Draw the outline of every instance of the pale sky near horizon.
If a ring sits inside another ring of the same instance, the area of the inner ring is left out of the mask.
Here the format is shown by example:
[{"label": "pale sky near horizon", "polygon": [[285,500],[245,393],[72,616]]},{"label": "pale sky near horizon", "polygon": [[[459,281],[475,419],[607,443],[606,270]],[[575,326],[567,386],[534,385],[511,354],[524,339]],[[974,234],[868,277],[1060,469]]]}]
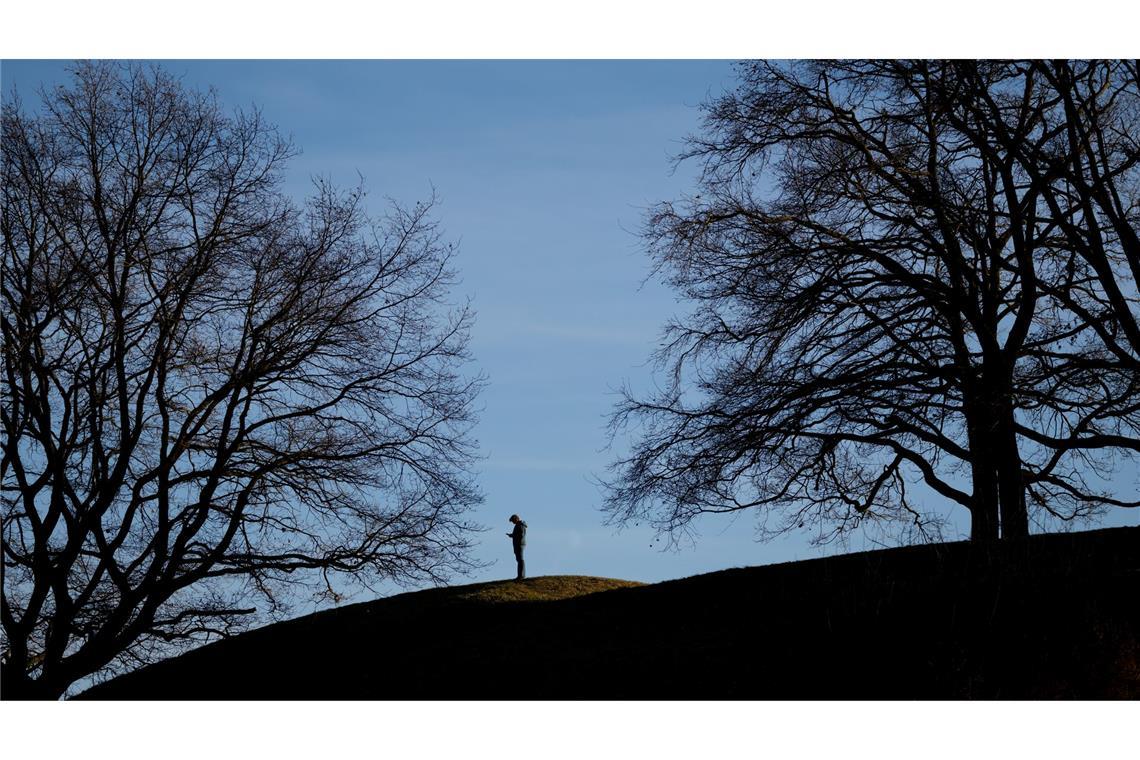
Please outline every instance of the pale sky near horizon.
[{"label": "pale sky near horizon", "polygon": [[[479,477],[487,501],[472,518],[489,528],[477,537],[476,559],[497,563],[472,575],[470,581],[510,577],[514,571],[506,517],[517,511],[528,523],[528,570],[531,575],[580,574],[654,581],[733,567],[808,558],[838,550],[810,548],[805,535],[761,545],[753,540],[753,517],[704,519],[695,546],[663,552],[645,527],[617,531],[602,524],[601,495],[593,481],[609,462],[604,424],[623,381],[644,388],[652,376],[646,362],[665,320],[686,308],[656,281],[645,282],[650,266],[637,234],[648,206],[692,189],[692,166],[670,171],[685,135],[700,128],[699,103],[733,84],[732,66],[721,61],[178,61],[163,64],[192,87],[215,86],[223,103],[234,108],[254,104],[302,149],[286,176],[289,192],[303,197],[313,175],[327,176],[340,185],[353,185],[364,176],[373,212],[380,213],[385,195],[408,205],[436,191],[441,201],[437,216],[450,240],[459,241],[457,301],[469,295],[478,317],[470,341],[476,365],[489,379],[476,432],[484,456]],[[24,102],[35,101],[35,87],[66,79],[66,61],[4,61],[0,73],[5,99],[15,86]],[[1118,509],[1103,525],[1137,524],[1138,515]],[[969,527],[963,509],[952,512],[961,533]],[[849,550],[877,548],[855,538]]]}]

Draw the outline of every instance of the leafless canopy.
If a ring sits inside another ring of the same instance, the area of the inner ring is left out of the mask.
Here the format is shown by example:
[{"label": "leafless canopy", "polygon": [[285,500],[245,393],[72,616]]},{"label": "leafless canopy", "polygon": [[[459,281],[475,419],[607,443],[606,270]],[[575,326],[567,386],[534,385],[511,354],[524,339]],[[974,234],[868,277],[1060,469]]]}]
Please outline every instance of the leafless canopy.
[{"label": "leafless canopy", "polygon": [[314,198],[298,207],[278,187],[291,147],[256,113],[225,114],[210,95],[189,91],[160,70],[98,64],[77,66],[73,85],[46,93],[39,112],[8,102],[3,113],[3,330],[5,385],[3,400],[3,628],[6,640],[5,691],[57,696],[78,679],[115,663],[145,657],[149,646],[226,632],[259,605],[275,606],[308,580],[331,595],[351,582],[434,580],[467,566],[468,510],[481,499],[470,478],[472,405],[481,380],[464,372],[470,313],[449,303],[451,246],[441,240],[428,203],[390,211],[375,224],[365,216],[361,190],[342,192],[318,181]]},{"label": "leafless canopy", "polygon": [[822,541],[860,525],[898,526],[937,536],[937,514],[915,498],[915,480],[970,511],[974,539],[1025,536],[1031,522],[1070,521],[1112,505],[1136,507],[1136,492],[1113,493],[1106,484],[1115,462],[1140,450],[1140,338],[1137,284],[1140,279],[1140,83],[1135,62],[831,61],[744,64],[737,89],[708,103],[704,132],[691,140],[684,158],[702,166],[699,194],[654,209],[646,236],[659,273],[695,306],[691,315],[669,326],[657,357],[670,382],[648,399],[628,392],[612,419],[614,435],[636,431],[632,452],[614,465],[606,507],[615,523],[647,519],[669,534],[683,533],[699,513],[762,509],[764,530],[814,529]]}]

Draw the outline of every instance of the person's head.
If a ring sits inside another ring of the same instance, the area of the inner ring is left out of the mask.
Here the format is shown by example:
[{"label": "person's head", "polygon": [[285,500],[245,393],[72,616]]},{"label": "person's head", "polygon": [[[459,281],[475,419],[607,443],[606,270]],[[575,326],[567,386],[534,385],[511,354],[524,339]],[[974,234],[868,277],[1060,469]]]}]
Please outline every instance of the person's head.
[{"label": "person's head", "polygon": [[517,523],[521,522],[521,521],[520,517],[516,514],[514,514],[510,516],[509,521],[512,523]]}]

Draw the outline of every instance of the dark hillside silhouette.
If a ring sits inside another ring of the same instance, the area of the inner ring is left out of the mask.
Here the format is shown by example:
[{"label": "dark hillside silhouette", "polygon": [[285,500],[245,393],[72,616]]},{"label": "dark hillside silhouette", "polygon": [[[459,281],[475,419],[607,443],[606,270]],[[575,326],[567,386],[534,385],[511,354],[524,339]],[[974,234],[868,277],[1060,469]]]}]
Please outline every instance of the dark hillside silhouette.
[{"label": "dark hillside silhouette", "polygon": [[[1140,698],[1140,527],[1035,537],[988,548],[968,543],[894,549],[763,567],[735,569],[647,586],[611,589],[621,581],[552,577],[423,591],[324,612],[257,630],[116,679],[80,695],[89,699],[618,699],[1100,698]],[[526,677],[510,677],[521,664]]]}]

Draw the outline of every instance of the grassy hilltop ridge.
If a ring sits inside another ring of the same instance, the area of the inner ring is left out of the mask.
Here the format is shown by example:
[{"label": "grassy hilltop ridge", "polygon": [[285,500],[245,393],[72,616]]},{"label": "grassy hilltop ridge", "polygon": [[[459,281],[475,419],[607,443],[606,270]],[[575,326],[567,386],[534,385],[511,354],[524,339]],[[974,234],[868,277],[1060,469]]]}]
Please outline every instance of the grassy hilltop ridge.
[{"label": "grassy hilltop ridge", "polygon": [[348,606],[261,628],[117,678],[79,695],[91,699],[364,699],[957,698],[1140,698],[1140,527],[1081,533],[1041,536],[987,550],[965,543],[909,547],[758,567],[734,569],[650,585],[585,576],[551,576],[420,591]]}]

